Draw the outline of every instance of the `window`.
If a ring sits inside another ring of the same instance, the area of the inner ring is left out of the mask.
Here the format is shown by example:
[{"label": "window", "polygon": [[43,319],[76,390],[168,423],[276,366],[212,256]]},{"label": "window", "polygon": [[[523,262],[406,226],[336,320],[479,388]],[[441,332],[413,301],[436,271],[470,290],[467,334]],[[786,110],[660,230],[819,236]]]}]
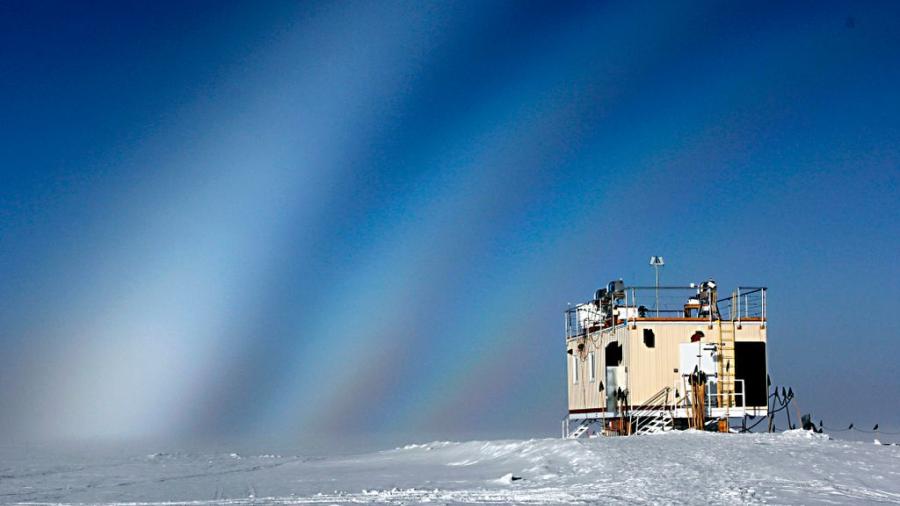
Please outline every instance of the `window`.
[{"label": "window", "polygon": [[623,353],[622,346],[617,343],[619,342],[613,341],[608,344],[605,348],[605,352],[607,368],[608,367],[620,366],[623,358]]},{"label": "window", "polygon": [[653,329],[643,329],[643,339],[644,343],[647,348],[655,348],[655,335]]},{"label": "window", "polygon": [[589,380],[591,383],[595,382],[596,377],[595,362],[595,356],[594,352],[590,352],[588,356],[588,370]]},{"label": "window", "polygon": [[579,368],[579,359],[577,355],[573,354],[572,359],[573,367],[572,365],[573,377],[573,384],[579,384],[579,377],[580,373]]}]

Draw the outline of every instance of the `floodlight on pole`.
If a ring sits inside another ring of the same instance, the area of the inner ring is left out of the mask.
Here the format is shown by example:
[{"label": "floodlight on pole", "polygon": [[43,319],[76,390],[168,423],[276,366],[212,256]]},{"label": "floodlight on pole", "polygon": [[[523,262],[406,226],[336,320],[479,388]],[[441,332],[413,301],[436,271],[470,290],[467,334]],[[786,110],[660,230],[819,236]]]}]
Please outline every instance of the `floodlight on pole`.
[{"label": "floodlight on pole", "polygon": [[651,256],[650,261],[650,265],[654,268],[655,272],[656,282],[656,317],[659,317],[659,269],[665,265],[664,260],[662,256]]}]

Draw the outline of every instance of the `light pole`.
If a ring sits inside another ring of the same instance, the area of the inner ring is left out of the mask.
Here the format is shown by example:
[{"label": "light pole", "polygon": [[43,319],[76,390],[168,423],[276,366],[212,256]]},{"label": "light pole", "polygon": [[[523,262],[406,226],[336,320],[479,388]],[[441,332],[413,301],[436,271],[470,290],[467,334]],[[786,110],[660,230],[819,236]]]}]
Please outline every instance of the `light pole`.
[{"label": "light pole", "polygon": [[659,318],[659,269],[665,265],[664,260],[662,256],[651,256],[650,261],[650,265],[654,268],[655,272],[656,280],[656,317]]}]

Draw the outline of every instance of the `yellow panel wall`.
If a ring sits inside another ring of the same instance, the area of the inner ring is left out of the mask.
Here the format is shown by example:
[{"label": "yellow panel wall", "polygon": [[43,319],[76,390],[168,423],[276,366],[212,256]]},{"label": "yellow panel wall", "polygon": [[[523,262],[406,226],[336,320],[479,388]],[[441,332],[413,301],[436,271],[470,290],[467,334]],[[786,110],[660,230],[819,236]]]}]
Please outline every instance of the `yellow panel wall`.
[{"label": "yellow panel wall", "polygon": [[[683,371],[678,371],[680,355],[680,344],[690,342],[690,337],[699,330],[704,333],[703,343],[719,343],[719,324],[714,322],[713,329],[709,329],[709,324],[701,322],[676,322],[637,323],[637,329],[630,329],[625,352],[628,369],[628,382],[631,404],[641,405],[663,388],[677,386],[680,392]],[[744,323],[741,329],[735,329],[735,341],[766,341],[766,330],[758,323]],[[643,333],[644,328],[653,329],[655,336],[655,348],[649,348],[644,344]],[[722,325],[731,325],[730,321]]]},{"label": "yellow panel wall", "polygon": [[[590,340],[574,340],[569,343],[567,350],[572,350],[571,354],[566,354],[568,375],[569,409],[574,410],[592,409],[600,406],[599,385],[602,380],[601,375],[603,368],[600,350],[596,349]],[[588,355],[594,353],[595,378],[590,380]],[[575,360],[579,362],[577,383],[573,380]],[[580,352],[576,346],[580,343],[586,344],[584,350]]]},{"label": "yellow panel wall", "polygon": [[[718,323],[714,323],[713,329],[709,329],[709,323],[701,321],[669,321],[665,322],[638,322],[636,329],[623,326],[595,333],[586,338],[568,340],[566,354],[568,403],[569,411],[606,408],[605,393],[599,390],[600,382],[606,382],[606,362],[604,354],[605,345],[615,340],[623,344],[623,363],[627,369],[627,384],[632,404],[641,405],[665,386],[676,387],[681,391],[681,371],[677,371],[679,364],[680,343],[690,343],[690,338],[697,330],[705,333],[702,342],[718,343]],[[735,329],[735,341],[766,341],[766,329],[758,322],[745,322],[741,329]],[[591,352],[595,353],[596,376],[593,382],[589,381],[587,356]],[[655,348],[649,348],[644,344],[643,333],[644,328],[653,329],[655,336]],[[580,360],[578,384],[573,382],[573,359]],[[578,350],[578,344],[584,344],[584,352]],[[722,325],[732,325],[729,321]]]}]

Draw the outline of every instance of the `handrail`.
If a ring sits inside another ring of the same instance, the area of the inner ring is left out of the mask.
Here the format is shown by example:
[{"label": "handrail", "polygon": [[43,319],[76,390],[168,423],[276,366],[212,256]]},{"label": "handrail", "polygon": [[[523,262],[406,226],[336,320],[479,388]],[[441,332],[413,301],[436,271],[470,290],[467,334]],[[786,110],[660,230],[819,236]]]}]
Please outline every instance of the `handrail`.
[{"label": "handrail", "polygon": [[724,321],[733,321],[737,323],[739,327],[745,321],[753,321],[755,320],[765,322],[766,318],[766,303],[767,287],[739,287],[727,297],[718,299],[716,303],[719,309],[720,315],[720,319]]},{"label": "handrail", "polygon": [[[767,319],[767,287],[739,287],[727,296],[716,300],[715,309],[701,315],[694,305],[688,304],[696,295],[696,287],[659,287],[662,292],[657,303],[653,304],[652,297],[640,294],[641,290],[655,290],[655,287],[624,287],[621,298],[613,302],[611,306],[601,307],[597,301],[589,301],[566,308],[564,312],[565,335],[567,339],[579,337],[598,331],[604,331],[622,324],[635,328],[640,321],[657,319],[693,321],[699,320],[713,326],[716,320],[736,322],[739,329],[744,322],[762,322],[763,328]],[[689,314],[696,310],[699,314]],[[646,307],[640,303],[651,304]]]},{"label": "handrail", "polygon": [[655,407],[668,407],[668,396],[671,391],[671,387],[665,387],[659,391],[648,399],[642,404],[640,409],[630,411],[629,413],[632,417],[639,416],[644,416],[650,412],[656,411]]},{"label": "handrail", "polygon": [[[633,433],[639,431],[641,427],[641,419],[645,419],[657,415],[663,410],[670,411],[668,400],[671,387],[665,387],[647,399],[640,409],[629,411],[629,418],[633,427]],[[652,422],[645,420],[645,424]]]},{"label": "handrail", "polygon": [[[762,292],[768,289],[766,287],[738,287],[737,292],[740,296],[744,296],[751,295],[758,292]],[[716,302],[719,303],[727,301],[731,299],[732,295],[717,300]],[[746,290],[748,291],[741,291]]]},{"label": "handrail", "polygon": [[[742,379],[734,379],[735,389],[731,392],[724,392],[717,390],[715,393],[709,385],[718,383],[715,377],[707,381],[706,396],[706,406],[708,409],[717,408],[746,408],[745,381]],[[681,407],[686,408],[694,405],[690,398],[692,394],[690,389],[685,388],[685,391],[681,401],[675,403],[675,408]],[[731,402],[721,402],[721,398],[725,398],[730,396]],[[739,383],[741,386],[740,391],[736,388]],[[717,402],[711,402],[715,398]],[[740,403],[737,402],[739,397]],[[727,403],[728,406],[722,405]]]}]

